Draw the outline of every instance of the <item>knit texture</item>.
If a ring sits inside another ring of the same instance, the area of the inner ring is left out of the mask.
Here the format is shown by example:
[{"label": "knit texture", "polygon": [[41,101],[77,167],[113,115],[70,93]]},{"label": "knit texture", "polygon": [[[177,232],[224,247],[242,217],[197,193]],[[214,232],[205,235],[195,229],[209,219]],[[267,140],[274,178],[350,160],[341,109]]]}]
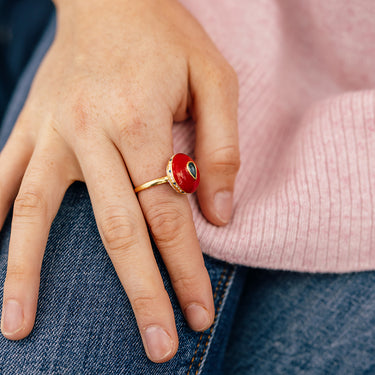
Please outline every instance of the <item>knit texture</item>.
[{"label": "knit texture", "polygon": [[[375,192],[375,45],[375,2],[371,0],[353,0],[346,2],[339,0],[254,0],[185,0],[181,1],[198,19],[226,58],[238,74],[240,85],[239,124],[241,159],[242,163],[236,183],[234,213],[231,222],[225,227],[214,227],[202,216],[195,196],[190,197],[195,222],[202,249],[205,253],[230,262],[256,267],[318,272],[340,272],[375,269]],[[194,154],[194,127],[189,124],[175,124],[174,131],[176,151]]]}]

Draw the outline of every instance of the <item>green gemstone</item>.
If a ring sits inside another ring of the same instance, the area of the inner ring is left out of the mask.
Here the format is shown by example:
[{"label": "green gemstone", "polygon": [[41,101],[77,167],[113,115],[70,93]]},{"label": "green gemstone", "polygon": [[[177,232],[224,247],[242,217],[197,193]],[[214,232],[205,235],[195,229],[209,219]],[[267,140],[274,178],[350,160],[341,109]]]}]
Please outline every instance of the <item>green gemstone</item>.
[{"label": "green gemstone", "polygon": [[194,162],[190,161],[187,166],[191,175],[192,175],[195,180],[197,177],[197,170]]}]

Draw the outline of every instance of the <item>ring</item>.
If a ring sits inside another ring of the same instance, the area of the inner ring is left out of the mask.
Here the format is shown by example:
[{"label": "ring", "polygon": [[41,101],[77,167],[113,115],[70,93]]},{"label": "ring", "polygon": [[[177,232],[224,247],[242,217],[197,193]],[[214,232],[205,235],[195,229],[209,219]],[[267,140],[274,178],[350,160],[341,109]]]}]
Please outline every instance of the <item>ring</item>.
[{"label": "ring", "polygon": [[139,186],[134,189],[136,193],[154,186],[160,185],[168,182],[175,191],[182,194],[192,193],[196,191],[200,181],[200,174],[198,168],[193,160],[188,155],[181,153],[177,153],[169,159],[166,169],[166,176],[149,181]]}]

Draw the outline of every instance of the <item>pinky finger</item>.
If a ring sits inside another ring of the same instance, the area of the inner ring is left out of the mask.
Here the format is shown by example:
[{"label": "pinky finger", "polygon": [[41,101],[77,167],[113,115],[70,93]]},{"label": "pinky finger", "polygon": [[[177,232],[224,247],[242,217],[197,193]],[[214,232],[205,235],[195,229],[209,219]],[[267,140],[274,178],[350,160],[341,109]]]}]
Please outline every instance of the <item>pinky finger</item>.
[{"label": "pinky finger", "polygon": [[7,215],[19,189],[22,179],[32,154],[33,146],[31,141],[27,139],[25,135],[15,129],[0,154],[0,230],[1,230]]}]

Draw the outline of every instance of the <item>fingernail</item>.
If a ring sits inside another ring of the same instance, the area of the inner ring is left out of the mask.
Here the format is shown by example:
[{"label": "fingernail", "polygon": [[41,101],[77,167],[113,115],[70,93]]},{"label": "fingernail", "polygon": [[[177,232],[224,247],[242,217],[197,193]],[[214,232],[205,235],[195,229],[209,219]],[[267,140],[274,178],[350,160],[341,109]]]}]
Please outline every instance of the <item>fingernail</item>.
[{"label": "fingernail", "polygon": [[7,301],[3,309],[3,313],[2,317],[1,328],[3,334],[13,334],[17,332],[22,329],[23,325],[24,316],[22,307],[16,300],[12,300],[12,299]]},{"label": "fingernail", "polygon": [[202,306],[198,304],[194,303],[191,304],[186,307],[185,312],[185,316],[190,326],[193,330],[200,331],[206,330],[211,324],[211,320],[208,311]]},{"label": "fingernail", "polygon": [[216,214],[220,221],[224,223],[228,223],[231,218],[232,213],[232,209],[233,193],[230,191],[221,191],[217,193],[216,194],[214,200],[215,210],[216,208]]},{"label": "fingernail", "polygon": [[160,361],[168,356],[172,351],[173,345],[172,341],[170,337],[165,330],[158,326],[151,326],[146,329],[144,333],[146,344],[146,350],[149,358],[153,361]]}]

